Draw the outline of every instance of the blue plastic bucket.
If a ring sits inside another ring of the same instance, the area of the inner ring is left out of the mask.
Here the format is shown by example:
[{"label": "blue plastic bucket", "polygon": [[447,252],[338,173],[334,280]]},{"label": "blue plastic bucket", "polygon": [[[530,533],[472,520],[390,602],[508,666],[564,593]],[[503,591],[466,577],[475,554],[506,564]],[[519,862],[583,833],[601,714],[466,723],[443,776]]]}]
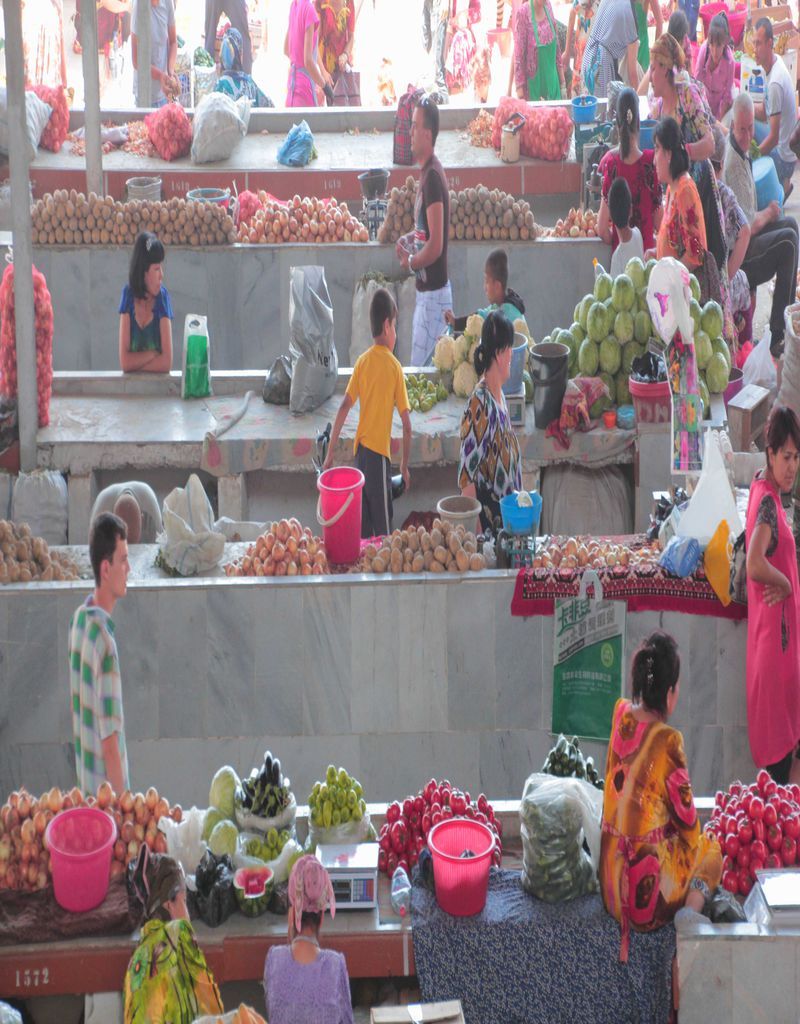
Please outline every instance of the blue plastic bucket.
[{"label": "blue plastic bucket", "polygon": [[528,492],[532,500],[532,506],[518,506],[517,501],[517,494],[506,495],[500,499],[500,504],[503,527],[506,532],[514,534],[527,534],[536,533],[539,524],[542,506],[542,497],[537,491]]},{"label": "blue plastic bucket", "polygon": [[515,340],[512,352],[512,358],[509,378],[502,386],[503,393],[507,395],[518,393],[522,388],[522,375],[525,369],[527,361],[528,343],[526,337],[519,332],[515,332],[514,336]]},{"label": "blue plastic bucket", "polygon": [[592,122],[596,119],[597,99],[594,95],[586,95],[573,98],[571,106],[573,121],[577,124],[587,124]]},{"label": "blue plastic bucket", "polygon": [[654,132],[658,122],[653,119],[646,119],[640,122],[639,147],[641,150],[654,149]]},{"label": "blue plastic bucket", "polygon": [[770,156],[763,156],[753,161],[753,174],[755,182],[757,198],[757,206],[759,211],[765,209],[772,200],[776,201],[779,206],[783,206],[784,194],[783,188],[779,181],[774,163]]}]

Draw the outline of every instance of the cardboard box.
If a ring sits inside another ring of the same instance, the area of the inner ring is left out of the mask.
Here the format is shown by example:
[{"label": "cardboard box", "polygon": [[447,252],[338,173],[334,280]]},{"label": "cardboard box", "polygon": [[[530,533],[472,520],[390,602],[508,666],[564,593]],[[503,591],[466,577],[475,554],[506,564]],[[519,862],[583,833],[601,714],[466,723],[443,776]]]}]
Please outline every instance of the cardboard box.
[{"label": "cardboard box", "polygon": [[460,1000],[453,1001],[422,1004],[411,1004],[407,1006],[396,1006],[372,1008],[370,1020],[372,1024],[409,1024],[409,1022],[424,1022],[424,1024],[465,1024]]}]

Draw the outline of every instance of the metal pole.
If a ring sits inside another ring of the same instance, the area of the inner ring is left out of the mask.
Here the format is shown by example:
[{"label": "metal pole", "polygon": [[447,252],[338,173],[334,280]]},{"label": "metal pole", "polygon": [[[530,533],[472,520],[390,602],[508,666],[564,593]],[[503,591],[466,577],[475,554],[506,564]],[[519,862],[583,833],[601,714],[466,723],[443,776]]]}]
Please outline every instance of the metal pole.
[{"label": "metal pole", "polygon": [[84,114],[86,181],[87,194],[93,192],[99,196],[104,196],[102,158],[99,74],[98,36],[96,4],[91,0],[82,5],[81,18],[81,38],[84,87]]},{"label": "metal pole", "polygon": [[24,72],[21,0],[4,0],[4,12],[11,195],[12,199],[12,235],[14,262],[15,334],[18,388],[18,413],[21,459],[21,469],[27,473],[36,467],[38,416],[31,227],[29,188],[29,138],[27,128]]},{"label": "metal pole", "polygon": [[151,0],[136,0],[136,21],[133,29],[137,38],[137,48],[138,88],[137,107],[142,108],[150,108],[151,102]]}]

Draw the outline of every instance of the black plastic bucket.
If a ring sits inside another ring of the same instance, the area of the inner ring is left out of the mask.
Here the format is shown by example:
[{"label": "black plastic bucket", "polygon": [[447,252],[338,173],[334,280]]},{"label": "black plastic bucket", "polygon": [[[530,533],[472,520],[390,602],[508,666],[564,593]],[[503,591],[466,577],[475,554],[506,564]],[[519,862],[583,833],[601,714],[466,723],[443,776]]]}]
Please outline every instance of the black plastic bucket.
[{"label": "black plastic bucket", "polygon": [[535,424],[538,429],[545,429],[554,419],[559,419],[567,382],[570,349],[565,345],[552,342],[546,342],[533,346],[530,357],[531,373],[534,385],[533,399]]}]

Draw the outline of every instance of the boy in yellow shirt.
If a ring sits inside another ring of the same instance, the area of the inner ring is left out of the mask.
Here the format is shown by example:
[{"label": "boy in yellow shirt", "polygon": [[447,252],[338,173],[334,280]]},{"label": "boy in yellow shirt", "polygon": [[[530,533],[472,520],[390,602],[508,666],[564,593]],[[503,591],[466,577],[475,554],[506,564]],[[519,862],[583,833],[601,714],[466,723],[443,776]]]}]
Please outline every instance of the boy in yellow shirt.
[{"label": "boy in yellow shirt", "polygon": [[364,473],[365,483],[362,495],[362,537],[386,535],[392,531],[391,454],[391,433],[394,408],[400,413],[403,429],[403,447],[400,467],[406,489],[410,487],[409,459],[411,439],[410,409],[402,367],[393,353],[396,341],[397,307],[390,294],[384,289],[377,289],[369,306],[373,345],[358,358],[333,427],[325,468],[332,466],[334,451],[347,415],[357,400],[360,404],[359,418],[354,445],[355,465]]}]

